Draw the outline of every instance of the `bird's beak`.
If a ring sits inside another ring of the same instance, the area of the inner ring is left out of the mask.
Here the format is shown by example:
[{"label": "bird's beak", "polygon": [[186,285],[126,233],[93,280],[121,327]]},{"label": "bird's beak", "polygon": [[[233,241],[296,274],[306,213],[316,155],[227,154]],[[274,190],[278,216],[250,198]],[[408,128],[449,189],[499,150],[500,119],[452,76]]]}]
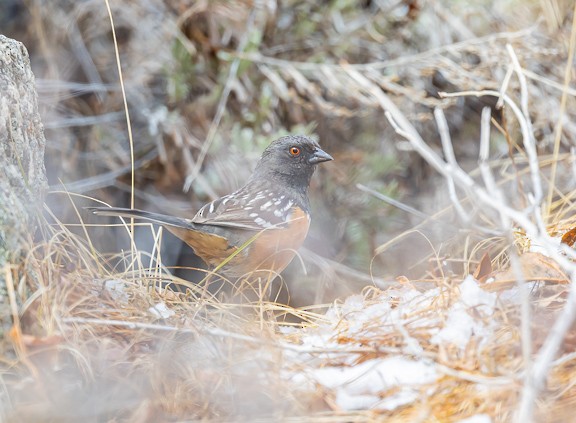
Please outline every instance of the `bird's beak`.
[{"label": "bird's beak", "polygon": [[308,162],[311,164],[316,164],[324,162],[333,160],[333,157],[321,149],[317,148],[319,149],[316,149],[313,155],[309,158]]}]

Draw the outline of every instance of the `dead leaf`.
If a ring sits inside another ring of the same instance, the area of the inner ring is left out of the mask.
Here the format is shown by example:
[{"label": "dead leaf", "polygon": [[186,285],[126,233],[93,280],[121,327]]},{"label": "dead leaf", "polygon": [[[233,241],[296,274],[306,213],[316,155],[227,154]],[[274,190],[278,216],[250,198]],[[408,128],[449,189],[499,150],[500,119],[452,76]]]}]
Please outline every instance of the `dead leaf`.
[{"label": "dead leaf", "polygon": [[568,245],[569,246],[573,246],[573,245],[576,241],[576,226],[565,233],[564,234],[561,239],[561,242]]},{"label": "dead leaf", "polygon": [[38,347],[42,347],[53,346],[62,343],[63,339],[61,335],[55,335],[40,337],[32,335],[26,334],[22,334],[22,341],[25,346],[33,348]]},{"label": "dead leaf", "polygon": [[485,253],[482,257],[476,269],[473,274],[474,278],[479,281],[493,272],[493,270],[490,257],[488,253]]},{"label": "dead leaf", "polygon": [[522,278],[527,282],[534,281],[542,281],[546,283],[550,283],[565,284],[569,283],[569,279],[556,262],[550,258],[540,253],[530,252],[524,254],[519,257],[520,265],[522,271],[522,275],[517,275],[514,270],[509,267],[505,270],[493,272],[481,278],[480,282],[485,284],[483,288],[490,291],[495,291],[509,288],[515,285],[519,277]]},{"label": "dead leaf", "polygon": [[402,275],[395,278],[398,283],[405,284],[411,283],[409,279],[406,276]]}]

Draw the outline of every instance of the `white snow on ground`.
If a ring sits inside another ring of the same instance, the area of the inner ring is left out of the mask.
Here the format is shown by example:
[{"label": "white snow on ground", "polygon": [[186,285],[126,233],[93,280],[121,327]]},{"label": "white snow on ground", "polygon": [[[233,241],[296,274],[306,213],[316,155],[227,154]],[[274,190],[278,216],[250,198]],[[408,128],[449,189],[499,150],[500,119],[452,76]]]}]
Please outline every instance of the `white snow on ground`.
[{"label": "white snow on ground", "polygon": [[458,421],[458,423],[492,423],[492,419],[488,415],[484,414],[478,414]]},{"label": "white snow on ground", "polygon": [[435,335],[431,339],[431,344],[450,344],[458,346],[461,350],[465,349],[472,336],[480,339],[484,339],[491,334],[493,328],[490,324],[486,324],[483,318],[491,316],[494,312],[494,307],[497,297],[495,293],[489,293],[481,289],[473,277],[469,275],[460,285],[460,300],[455,303],[449,310],[447,320],[444,327]]},{"label": "white snow on ground", "polygon": [[167,307],[167,306],[164,302],[160,302],[149,308],[148,311],[156,317],[159,318],[166,319],[173,316],[175,312]]},{"label": "white snow on ground", "polygon": [[125,289],[125,282],[121,280],[117,279],[107,279],[104,284],[105,288],[110,294],[114,300],[124,302],[128,302],[128,295]]},{"label": "white snow on ground", "polygon": [[[421,385],[433,383],[438,376],[432,363],[427,363],[398,356],[381,359],[377,359],[366,361],[351,367],[327,367],[315,369],[310,376],[316,382],[325,387],[337,391],[336,402],[342,409],[349,410],[371,408],[377,408],[391,410],[401,405],[410,403],[418,398],[418,390],[413,388]],[[380,394],[393,388],[402,388],[388,396],[380,398]]]},{"label": "white snow on ground", "polygon": [[[333,392],[336,405],[344,410],[373,409],[389,410],[421,400],[422,396],[433,392],[435,381],[444,375],[436,368],[435,362],[425,357],[417,339],[409,335],[413,330],[428,331],[434,343],[451,344],[464,350],[473,337],[475,342],[481,342],[491,336],[493,328],[490,317],[494,312],[497,296],[481,289],[473,277],[469,276],[459,285],[460,297],[442,287],[421,292],[409,285],[384,292],[380,297],[367,300],[361,295],[350,296],[344,303],[332,306],[325,315],[326,323],[299,331],[301,346],[326,352],[303,353],[287,352],[287,358],[295,363],[294,370],[286,376],[305,390],[320,386]],[[360,354],[353,349],[372,347],[384,352],[386,347],[381,341],[393,336],[397,339],[401,335],[404,345],[401,353],[381,353],[382,357],[359,362]],[[472,423],[489,423],[489,420],[471,420]]]}]

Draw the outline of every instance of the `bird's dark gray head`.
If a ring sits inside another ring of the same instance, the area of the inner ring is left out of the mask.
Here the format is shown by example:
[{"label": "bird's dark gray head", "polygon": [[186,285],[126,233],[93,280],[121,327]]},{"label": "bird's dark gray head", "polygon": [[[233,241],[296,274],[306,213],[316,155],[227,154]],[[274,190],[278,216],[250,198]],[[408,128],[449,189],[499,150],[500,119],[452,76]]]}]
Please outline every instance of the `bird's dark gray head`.
[{"label": "bird's dark gray head", "polygon": [[276,180],[294,187],[305,190],[307,189],[317,164],[328,161],[333,160],[331,156],[322,150],[316,141],[306,136],[300,135],[288,135],[280,138],[272,142],[263,153],[259,162],[255,170],[252,178],[267,178],[272,180]]}]

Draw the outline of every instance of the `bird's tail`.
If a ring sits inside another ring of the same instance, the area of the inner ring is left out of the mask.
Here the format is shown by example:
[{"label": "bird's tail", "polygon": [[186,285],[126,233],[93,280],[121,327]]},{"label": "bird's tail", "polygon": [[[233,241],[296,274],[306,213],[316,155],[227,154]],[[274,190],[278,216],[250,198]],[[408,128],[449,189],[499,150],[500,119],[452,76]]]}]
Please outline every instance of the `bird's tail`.
[{"label": "bird's tail", "polygon": [[140,219],[158,224],[191,229],[195,229],[195,225],[185,219],[177,217],[161,214],[135,209],[112,207],[86,207],[85,209],[92,212],[93,214],[101,216],[111,216]]}]

